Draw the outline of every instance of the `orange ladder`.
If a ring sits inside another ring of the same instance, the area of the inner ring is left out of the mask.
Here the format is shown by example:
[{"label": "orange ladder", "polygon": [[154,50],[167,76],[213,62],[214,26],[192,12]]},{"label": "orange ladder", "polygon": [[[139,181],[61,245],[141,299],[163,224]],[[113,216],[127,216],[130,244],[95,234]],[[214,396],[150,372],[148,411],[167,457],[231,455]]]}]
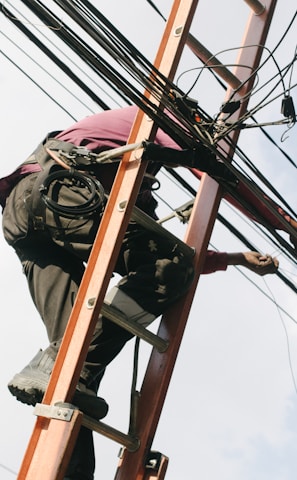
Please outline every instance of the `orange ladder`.
[{"label": "orange ladder", "polygon": [[[157,336],[147,339],[145,332],[133,332],[154,345],[140,393],[133,435],[119,432],[101,422],[97,422],[87,417],[67,403],[72,398],[100,311],[104,310],[104,298],[126,228],[133,212],[133,208],[146,166],[134,157],[133,153],[126,153],[121,162],[76,300],[43,402],[36,407],[37,420],[18,475],[18,480],[62,480],[64,476],[80,427],[84,425],[118,442],[124,446],[114,480],[164,480],[168,462],[168,457],[151,450],[153,440],[194,296],[221,198],[221,188],[210,176],[204,175],[195,200],[184,243],[194,249],[195,279],[189,293],[163,316]],[[162,74],[173,80],[185,43],[189,45],[199,58],[206,62],[208,53],[189,33],[190,25],[198,4],[198,0],[174,0],[154,65]],[[255,45],[248,49],[242,48],[237,64],[248,66],[254,71],[259,66],[262,50],[258,45],[264,45],[277,0],[266,0],[261,3],[256,0],[245,0],[252,8],[242,46]],[[251,89],[254,82],[254,75],[247,79],[247,68],[237,67],[232,74],[227,74],[231,79],[226,99],[230,97],[234,89],[243,84],[236,94],[234,100],[244,98]],[[139,110],[134,122],[128,143],[139,142],[146,138],[154,139],[154,125],[146,120],[144,113]],[[236,120],[246,111],[248,101],[247,97],[231,120]],[[240,131],[235,131],[229,135],[235,145]],[[230,145],[224,145],[227,157],[233,154]],[[156,102],[145,92],[146,98]],[[226,71],[219,69],[219,74]]]}]

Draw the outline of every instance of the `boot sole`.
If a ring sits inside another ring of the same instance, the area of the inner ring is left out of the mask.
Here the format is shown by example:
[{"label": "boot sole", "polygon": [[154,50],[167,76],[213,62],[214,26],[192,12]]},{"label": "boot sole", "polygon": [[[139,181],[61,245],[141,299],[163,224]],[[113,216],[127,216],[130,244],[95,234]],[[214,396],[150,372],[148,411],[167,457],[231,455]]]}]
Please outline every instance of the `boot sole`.
[{"label": "boot sole", "polygon": [[12,395],[16,397],[20,401],[25,404],[35,406],[35,404],[41,402],[45,392],[47,385],[48,377],[46,377],[44,383],[39,377],[38,379],[31,376],[22,375],[21,373],[16,374],[8,385],[8,388]]},{"label": "boot sole", "polygon": [[32,406],[34,406],[42,401],[44,394],[45,393],[41,391],[33,388],[27,389],[29,390],[21,389],[14,385],[9,385],[8,388],[12,395],[16,397],[17,400],[25,404]]}]

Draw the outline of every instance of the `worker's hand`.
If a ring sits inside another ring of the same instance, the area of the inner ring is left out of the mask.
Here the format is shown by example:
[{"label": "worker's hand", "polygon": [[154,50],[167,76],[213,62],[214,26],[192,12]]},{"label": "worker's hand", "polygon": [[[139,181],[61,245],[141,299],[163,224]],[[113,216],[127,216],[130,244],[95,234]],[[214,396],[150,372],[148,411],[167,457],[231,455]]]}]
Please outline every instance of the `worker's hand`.
[{"label": "worker's hand", "polygon": [[246,252],[227,253],[227,265],[239,265],[243,266],[247,268],[253,272],[261,276],[268,274],[274,273],[277,271],[279,264],[278,260],[267,254],[265,255],[255,251],[250,251]]},{"label": "worker's hand", "polygon": [[242,265],[257,274],[261,276],[274,273],[277,271],[279,264],[278,260],[267,254],[263,255],[258,252],[251,251],[242,253],[243,258],[242,261]]}]

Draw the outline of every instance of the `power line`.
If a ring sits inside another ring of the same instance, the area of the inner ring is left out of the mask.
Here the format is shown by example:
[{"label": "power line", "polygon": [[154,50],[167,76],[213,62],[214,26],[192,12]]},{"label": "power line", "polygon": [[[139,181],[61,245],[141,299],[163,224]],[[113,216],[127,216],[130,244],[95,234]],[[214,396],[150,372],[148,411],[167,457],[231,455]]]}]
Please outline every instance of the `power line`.
[{"label": "power line", "polygon": [[56,100],[44,89],[28,74],[18,65],[12,60],[0,49],[0,53],[11,63],[20,71],[38,88],[60,108],[70,116],[74,121],[76,120],[66,108],[65,108]]},{"label": "power line", "polygon": [[[131,72],[133,76],[139,80],[141,84],[154,90],[160,96],[162,84],[156,86],[161,89],[159,93],[156,89],[154,85],[148,84],[143,72],[150,73],[152,66],[113,26],[93,7],[89,10],[90,5],[89,2],[77,2],[63,2],[63,7],[67,13],[71,15],[78,24],[86,29],[96,41],[100,41],[100,45],[104,47],[116,59],[120,59],[121,64],[125,65],[126,72]],[[50,25],[55,29],[54,33],[58,34],[62,41],[72,48],[80,49],[80,57],[82,61],[87,60],[87,63],[92,65],[94,71],[99,72],[97,58],[94,51],[81,40],[75,32],[69,29],[66,24],[61,22],[48,8],[44,7],[41,3],[23,1],[26,5],[48,25]],[[172,120],[161,116],[162,119],[161,124],[166,132],[166,127],[174,138],[181,136],[181,131],[174,129]],[[132,97],[139,92],[131,86],[131,90],[127,89],[126,93]],[[190,126],[188,121],[178,112],[180,121],[185,121],[184,126],[186,127]],[[56,57],[50,54],[49,58],[56,63],[58,67],[63,68],[60,62],[56,62]],[[256,170],[253,164],[249,162],[250,166],[256,175],[260,178],[260,172]],[[33,42],[36,38],[30,34],[26,28],[21,30],[28,35]],[[247,161],[247,158],[238,147],[236,151],[238,152],[243,160]],[[114,83],[113,88],[121,88],[124,77],[122,77],[120,84]],[[112,70],[112,67],[105,61],[104,68]],[[141,71],[137,69],[135,62],[139,60]],[[158,116],[157,123],[160,124],[160,116],[163,112],[157,112]],[[50,53],[49,49],[45,48],[43,50],[46,54]],[[151,113],[150,106],[145,105],[146,109]],[[273,190],[272,186],[266,182],[267,187]],[[142,99],[137,97],[142,108]],[[165,104],[168,108],[172,106],[169,102]],[[263,175],[260,180],[267,181]],[[101,26],[102,33],[97,33]],[[41,46],[38,40],[36,45]],[[277,239],[284,243],[282,238]],[[87,23],[92,19],[92,24]],[[244,205],[248,209],[250,205]],[[259,221],[265,222],[263,218]],[[55,2],[60,5],[60,1]],[[243,200],[238,197],[238,201]],[[67,75],[69,69],[65,72]],[[83,17],[79,16],[83,13]],[[131,58],[127,58],[128,54]]]},{"label": "power line", "polygon": [[4,469],[15,476],[17,476],[17,472],[16,472],[5,465],[1,463],[0,462],[0,467]]}]

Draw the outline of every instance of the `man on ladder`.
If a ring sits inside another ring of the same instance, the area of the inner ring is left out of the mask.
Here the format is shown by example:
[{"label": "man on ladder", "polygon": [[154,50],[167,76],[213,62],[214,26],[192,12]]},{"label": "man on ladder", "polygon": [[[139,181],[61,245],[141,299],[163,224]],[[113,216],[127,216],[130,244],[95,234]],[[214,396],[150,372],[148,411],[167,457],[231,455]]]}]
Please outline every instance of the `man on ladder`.
[{"label": "man on ladder", "polygon": [[[42,400],[85,268],[106,203],[106,196],[110,191],[118,166],[118,161],[100,163],[100,152],[125,145],[136,113],[135,106],[122,109],[103,112],[80,121],[63,132],[51,134],[15,172],[0,181],[0,196],[3,208],[3,228],[5,239],[15,250],[22,263],[32,298],[46,327],[50,344],[45,351],[40,350],[30,363],[8,383],[8,388],[17,399],[29,405],[34,405]],[[127,316],[145,327],[165,311],[169,305],[178,300],[190,287],[193,276],[192,257],[183,253],[177,245],[131,221],[114,270],[123,277],[107,294],[105,301]],[[100,315],[73,400],[82,411],[99,420],[107,414],[108,406],[102,398],[96,396],[106,366],[112,361],[132,335]],[[205,171],[219,180],[230,182],[237,181],[229,171],[203,144],[193,152],[189,150],[179,151],[172,139],[159,129],[155,141],[161,148],[144,143],[144,159],[148,161],[147,171],[137,199],[136,205],[153,218],[157,218],[155,211],[157,203],[151,194],[156,174],[164,163],[170,166],[181,165]],[[225,270],[228,265],[242,265],[261,275],[275,272],[279,266],[277,260],[268,255],[262,255],[258,252],[234,253],[222,253],[208,251],[203,273]],[[95,464],[92,432],[82,428],[65,478],[79,480],[93,480]]]}]

